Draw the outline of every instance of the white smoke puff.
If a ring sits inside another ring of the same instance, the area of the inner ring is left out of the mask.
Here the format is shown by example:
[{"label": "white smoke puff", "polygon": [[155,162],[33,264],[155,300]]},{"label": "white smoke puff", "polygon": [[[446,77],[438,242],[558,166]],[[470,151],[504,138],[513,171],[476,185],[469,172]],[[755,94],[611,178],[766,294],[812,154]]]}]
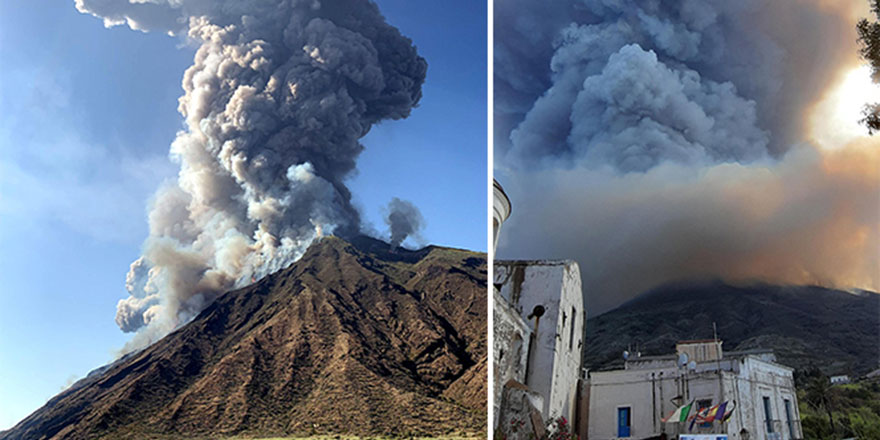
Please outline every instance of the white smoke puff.
[{"label": "white smoke puff", "polygon": [[116,323],[123,331],[130,332],[149,324],[156,314],[149,311],[158,304],[160,300],[156,287],[150,283],[152,270],[142,257],[132,262],[126,277],[126,289],[131,296],[118,301],[117,308]]},{"label": "white smoke puff", "polygon": [[424,225],[424,220],[418,208],[410,202],[394,197],[388,204],[385,218],[385,222],[389,227],[390,237],[390,241],[392,248],[397,248],[409,236],[417,235]]},{"label": "white smoke puff", "polygon": [[154,307],[158,305],[160,299],[158,295],[148,295],[141,298],[132,296],[121,300],[117,303],[116,323],[122,330],[127,332],[134,331],[150,323],[155,316],[155,311]]},{"label": "white smoke puff", "polygon": [[286,266],[300,257],[314,238],[324,233],[356,234],[361,222],[345,183],[363,146],[358,142],[378,120],[406,118],[420,98],[427,65],[409,40],[385,22],[374,3],[364,0],[295,1],[267,0],[240,1],[156,0],[135,3],[124,0],[77,0],[77,9],[102,17],[107,25],[126,24],[135,29],[183,33],[200,46],[182,81],[185,93],[178,105],[188,127],[172,142],[171,157],[181,165],[178,181],[161,188],[154,199],[149,216],[150,234],[145,243],[143,256],[129,274],[130,297],[120,302],[117,319],[122,330],[139,332],[127,349],[150,342],[194,316],[221,293]]},{"label": "white smoke puff", "polygon": [[143,258],[139,258],[130,264],[130,269],[126,276],[126,290],[131,294],[146,293],[145,290],[147,278],[147,273],[149,269]]}]

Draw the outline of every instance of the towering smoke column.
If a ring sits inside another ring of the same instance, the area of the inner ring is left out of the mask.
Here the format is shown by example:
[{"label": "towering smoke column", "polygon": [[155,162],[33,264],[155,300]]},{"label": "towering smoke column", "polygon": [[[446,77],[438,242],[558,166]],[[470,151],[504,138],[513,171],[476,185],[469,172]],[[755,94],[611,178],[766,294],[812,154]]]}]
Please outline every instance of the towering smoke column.
[{"label": "towering smoke column", "polygon": [[424,221],[422,216],[418,209],[410,202],[394,197],[389,203],[385,220],[390,229],[390,239],[392,248],[397,248],[409,236],[416,234],[423,226]]},{"label": "towering smoke column", "polygon": [[681,279],[716,277],[738,280],[831,284],[843,287],[880,288],[880,233],[879,178],[877,141],[854,139],[843,145],[817,145],[809,131],[808,113],[844,68],[854,66],[856,53],[853,16],[827,1],[607,0],[541,3],[515,0],[496,3],[495,29],[496,171],[517,209],[504,229],[498,252],[502,258],[576,258],[580,263],[588,307],[594,312],[604,311],[659,283]]},{"label": "towering smoke column", "polygon": [[276,270],[299,258],[311,241],[323,233],[356,234],[361,223],[344,182],[363,147],[359,141],[378,120],[406,118],[420,98],[427,67],[410,40],[384,21],[375,4],[366,0],[254,0],[250,1],[158,0],[131,2],[124,0],[77,0],[77,9],[103,18],[106,25],[127,24],[134,29],[184,33],[199,46],[193,65],[185,72],[179,110],[186,119],[187,129],[179,133],[171,147],[171,155],[180,165],[179,180],[158,190],[149,215],[150,235],[145,242],[143,256],[133,263],[126,282],[130,297],[119,302],[116,321],[125,332],[138,332],[132,343],[133,347],[149,343],[192,317],[220,293]]}]

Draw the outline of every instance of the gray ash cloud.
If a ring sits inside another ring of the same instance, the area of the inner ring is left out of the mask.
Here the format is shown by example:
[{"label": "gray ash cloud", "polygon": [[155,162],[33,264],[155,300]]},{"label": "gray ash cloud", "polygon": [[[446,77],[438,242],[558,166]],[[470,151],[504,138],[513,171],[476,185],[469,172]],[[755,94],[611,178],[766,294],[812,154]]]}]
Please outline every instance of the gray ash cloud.
[{"label": "gray ash cloud", "polygon": [[386,22],[374,3],[364,0],[258,0],[248,1],[162,0],[134,3],[123,0],[76,0],[77,9],[103,18],[106,25],[126,24],[133,29],[182,35],[198,46],[193,65],[185,72],[179,109],[187,124],[171,145],[171,158],[180,165],[178,180],[162,187],[153,198],[149,214],[150,236],[145,240],[142,257],[133,263],[126,283],[131,296],[119,302],[117,322],[124,331],[138,332],[131,346],[147,344],[191,318],[222,292],[276,270],[296,260],[321,233],[356,234],[360,228],[359,212],[351,205],[351,191],[345,184],[363,147],[359,141],[380,120],[405,118],[419,101],[427,67],[410,40]]},{"label": "gray ash cloud", "polygon": [[863,146],[855,145],[833,154],[816,147],[807,132],[807,113],[832,82],[840,66],[852,62],[856,52],[851,19],[823,1],[619,0],[540,2],[512,0],[495,3],[495,173],[514,203],[513,215],[503,229],[498,251],[502,258],[575,258],[580,264],[588,307],[594,312],[606,310],[657,284],[678,279],[716,277],[878,288],[880,261],[876,245],[880,221],[876,172],[857,163],[872,163]]},{"label": "gray ash cloud", "polygon": [[401,245],[406,238],[417,234],[424,227],[424,220],[418,208],[410,202],[394,197],[388,204],[385,218],[385,222],[389,227],[390,237],[390,241],[392,248],[396,248]]}]

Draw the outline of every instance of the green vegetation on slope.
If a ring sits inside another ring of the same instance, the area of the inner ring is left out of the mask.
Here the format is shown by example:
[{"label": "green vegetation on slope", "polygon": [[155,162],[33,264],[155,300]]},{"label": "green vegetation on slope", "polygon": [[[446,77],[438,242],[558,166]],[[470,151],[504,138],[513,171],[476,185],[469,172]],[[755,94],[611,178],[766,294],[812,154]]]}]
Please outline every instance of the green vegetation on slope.
[{"label": "green vegetation on slope", "polygon": [[880,440],[880,381],[864,381],[856,383],[839,385],[831,385],[827,377],[814,371],[798,377],[798,400],[804,436],[806,440],[816,440],[854,438],[862,440]]}]

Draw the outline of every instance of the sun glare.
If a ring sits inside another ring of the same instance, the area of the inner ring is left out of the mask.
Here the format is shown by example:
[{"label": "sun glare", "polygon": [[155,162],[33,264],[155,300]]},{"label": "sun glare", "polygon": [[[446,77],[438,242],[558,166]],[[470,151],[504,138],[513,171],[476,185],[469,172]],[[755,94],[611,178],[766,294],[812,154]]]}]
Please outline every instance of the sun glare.
[{"label": "sun glare", "polygon": [[831,87],[824,97],[814,108],[810,118],[811,134],[816,143],[823,149],[837,149],[845,146],[854,140],[868,135],[867,129],[858,122],[862,117],[862,108],[869,103],[880,102],[880,86],[872,82],[870,68],[866,66],[860,66],[845,73],[839,83]]}]

